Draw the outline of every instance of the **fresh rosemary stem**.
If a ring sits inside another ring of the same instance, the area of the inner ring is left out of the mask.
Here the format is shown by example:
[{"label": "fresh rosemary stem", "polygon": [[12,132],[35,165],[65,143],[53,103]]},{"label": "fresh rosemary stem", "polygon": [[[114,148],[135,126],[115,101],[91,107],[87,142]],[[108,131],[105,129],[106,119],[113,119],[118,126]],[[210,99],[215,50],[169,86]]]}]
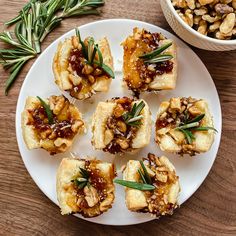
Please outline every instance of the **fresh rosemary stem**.
[{"label": "fresh rosemary stem", "polygon": [[[79,16],[91,14],[99,14],[97,8],[103,6],[105,2],[104,0],[30,0],[21,10],[17,16],[5,23],[6,27],[15,24],[14,34],[15,34],[14,40],[10,32],[6,31],[0,33],[0,40],[11,46],[8,54],[4,49],[0,49],[0,62],[7,71],[9,68],[10,75],[6,83],[6,94],[16,78],[25,63],[30,59],[36,57],[41,51],[41,44],[49,33],[60,24],[63,19],[74,16]],[[103,63],[104,70],[111,74],[113,72]]]},{"label": "fresh rosemary stem", "polygon": [[24,64],[29,60],[35,56],[33,55],[29,56],[23,57],[19,60],[19,58],[16,62],[15,60],[16,63],[11,66],[13,67],[10,67],[9,71],[11,72],[10,75],[7,80],[5,86],[5,95],[7,95],[9,90],[11,86],[14,82],[17,77],[18,74],[21,70]]}]

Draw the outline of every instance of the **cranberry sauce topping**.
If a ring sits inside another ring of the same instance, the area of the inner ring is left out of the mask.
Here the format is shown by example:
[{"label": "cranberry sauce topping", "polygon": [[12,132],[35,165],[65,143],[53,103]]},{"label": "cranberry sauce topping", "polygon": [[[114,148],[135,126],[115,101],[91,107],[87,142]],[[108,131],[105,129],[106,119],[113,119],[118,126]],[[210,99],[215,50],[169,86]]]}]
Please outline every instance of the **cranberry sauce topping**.
[{"label": "cranberry sauce topping", "polygon": [[173,68],[173,62],[171,61],[167,61],[160,63],[156,64],[156,65],[155,69],[157,70],[157,74],[162,75],[160,74],[168,73],[172,72]]},{"label": "cranberry sauce topping", "polygon": [[77,75],[81,76],[82,74],[82,70],[84,66],[82,62],[84,57],[83,56],[82,50],[76,49],[72,49],[69,58],[69,62],[71,66],[73,71],[76,71]]},{"label": "cranberry sauce topping", "polygon": [[35,128],[39,133],[49,130],[51,132],[48,132],[49,134],[54,133],[54,138],[59,138],[57,137],[66,138],[73,138],[74,134],[72,130],[71,131],[72,120],[69,118],[68,120],[58,121],[56,116],[54,114],[53,117],[54,122],[51,126],[48,122],[47,115],[44,108],[43,107],[39,107],[39,108],[32,110],[28,110],[28,111],[31,115],[33,119],[33,120],[27,123],[29,125],[33,125]]}]

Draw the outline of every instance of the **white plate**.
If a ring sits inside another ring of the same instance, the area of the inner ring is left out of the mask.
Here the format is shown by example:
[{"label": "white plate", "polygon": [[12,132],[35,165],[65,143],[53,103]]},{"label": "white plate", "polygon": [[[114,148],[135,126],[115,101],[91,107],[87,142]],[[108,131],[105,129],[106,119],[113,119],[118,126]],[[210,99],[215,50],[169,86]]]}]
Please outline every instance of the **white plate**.
[{"label": "white plate", "polygon": [[[115,19],[95,22],[84,25],[79,28],[83,38],[87,36],[93,36],[98,39],[104,36],[107,36],[111,46],[111,50],[114,58],[116,79],[112,81],[110,91],[106,94],[98,94],[88,101],[76,102],[76,104],[82,112],[88,127],[88,131],[86,135],[78,137],[72,149],[73,152],[77,153],[82,157],[89,155],[95,156],[102,160],[115,163],[117,170],[131,158],[140,158],[150,152],[160,155],[165,154],[172,162],[175,166],[180,179],[181,187],[181,193],[179,199],[180,204],[187,200],[197,189],[205,179],[216,157],[221,135],[221,111],[219,99],[215,86],[209,73],[199,58],[189,47],[176,37],[170,33],[156,26],[146,23],[138,21],[121,19]],[[154,134],[149,145],[138,153],[132,156],[114,156],[98,151],[94,151],[91,144],[91,116],[98,102],[117,96],[132,95],[129,91],[124,90],[121,85],[122,79],[122,64],[123,50],[120,44],[127,36],[131,34],[134,27],[139,27],[144,28],[153,32],[161,32],[167,37],[175,40],[178,47],[178,57],[179,69],[177,85],[176,89],[172,91],[164,91],[157,94],[147,93],[142,96],[148,103],[152,111],[153,127],[154,132],[154,122],[158,106],[161,101],[177,96],[191,96],[197,98],[205,98],[209,103],[210,109],[213,115],[215,126],[218,131],[215,137],[215,141],[210,151],[204,154],[193,157],[186,156],[182,158],[176,155],[171,155],[163,152],[154,144]],[[62,158],[70,156],[69,152],[56,156],[50,156],[45,150],[28,150],[23,140],[21,129],[21,116],[27,96],[34,96],[47,97],[53,94],[62,94],[54,82],[52,67],[52,60],[59,42],[74,34],[74,29],[61,37],[50,45],[40,56],[31,68],[23,84],[18,101],[16,115],[16,131],[19,148],[22,158],[27,169],[34,181],[45,194],[49,198],[55,203],[58,204],[56,196],[56,171]],[[153,219],[150,214],[146,214],[129,212],[125,205],[125,196],[123,187],[116,185],[116,197],[112,209],[98,217],[87,219],[86,220],[102,224],[113,225],[129,225],[149,221]],[[59,207],[58,210],[55,214],[59,214]],[[179,214],[177,209],[175,214]]]}]

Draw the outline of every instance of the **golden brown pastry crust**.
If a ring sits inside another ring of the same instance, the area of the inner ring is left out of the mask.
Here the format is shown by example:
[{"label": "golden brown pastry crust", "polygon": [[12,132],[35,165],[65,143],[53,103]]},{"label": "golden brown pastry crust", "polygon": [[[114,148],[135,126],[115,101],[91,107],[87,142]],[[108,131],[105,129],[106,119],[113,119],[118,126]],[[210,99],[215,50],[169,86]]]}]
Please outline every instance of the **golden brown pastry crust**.
[{"label": "golden brown pastry crust", "polygon": [[[128,209],[132,211],[145,212],[149,212],[158,216],[168,214],[172,214],[174,209],[178,206],[178,197],[180,190],[180,186],[178,177],[175,172],[175,168],[172,164],[167,157],[163,156],[159,158],[152,154],[148,154],[148,158],[144,162],[145,166],[151,174],[150,175],[151,179],[152,177],[153,184],[157,188],[153,191],[141,191],[136,189],[126,188],[126,204]],[[124,171],[123,176],[124,181],[125,180],[138,182],[142,181],[138,172],[141,167],[139,160],[129,160]]]},{"label": "golden brown pastry crust", "polygon": [[[177,49],[174,41],[170,39],[166,39],[163,35],[154,33],[154,35],[143,29],[134,28],[133,35],[127,37],[125,41],[122,43],[124,50],[123,64],[124,80],[128,87],[135,92],[151,91],[168,90],[174,89],[176,85],[177,75]],[[170,63],[169,68],[173,68],[171,70],[167,68],[166,72],[162,72],[154,67],[155,63],[145,67],[142,59],[138,57],[144,54],[153,50],[153,47],[157,47],[170,42],[172,42],[172,45],[168,49],[163,52],[166,54],[170,54],[174,57],[166,63]]]},{"label": "golden brown pastry crust", "polygon": [[[112,80],[107,74],[101,73],[101,75],[93,75],[94,79],[87,79],[88,74],[83,74],[78,75],[76,71],[74,71],[70,63],[69,59],[71,55],[72,50],[81,50],[81,44],[80,44],[77,36],[73,36],[67,39],[64,42],[60,42],[54,57],[53,64],[53,70],[56,84],[58,85],[61,90],[68,91],[70,92],[70,95],[80,100],[86,99],[90,97],[97,92],[107,92],[109,89],[111,81]],[[113,70],[113,60],[110,48],[109,43],[106,36],[97,42],[98,46],[101,51],[103,58],[103,62]]]},{"label": "golden brown pastry crust", "polygon": [[[162,102],[157,113],[156,128],[156,141],[160,148],[164,151],[177,153],[194,155],[197,153],[207,152],[211,147],[214,140],[214,130],[202,131],[193,131],[195,138],[192,144],[187,144],[184,134],[180,131],[175,129],[176,125],[173,126],[171,122],[172,118],[169,116],[171,123],[165,122],[169,120],[165,116],[170,110],[174,114],[178,114],[176,120],[179,117],[182,111],[180,111],[184,106],[188,106],[187,111],[197,112],[195,116],[201,114],[205,114],[205,115],[201,122],[200,126],[204,126],[213,127],[213,120],[211,115],[209,109],[208,105],[206,101],[202,99],[198,100],[190,98],[173,98],[168,101]],[[182,100],[186,101],[185,105],[183,104]],[[189,100],[190,102],[186,102]]]},{"label": "golden brown pastry crust", "polygon": [[[112,115],[117,104],[115,100],[109,100],[111,101],[103,102],[99,102],[95,112],[93,115],[92,122],[92,130],[93,134],[92,143],[96,150],[97,149],[105,149],[109,144],[112,140],[114,138],[111,138],[109,142],[106,131],[108,130],[107,125],[106,125],[108,120]],[[141,100],[137,100],[132,102],[132,104],[141,102],[142,101],[145,103],[145,107],[143,109],[141,114],[143,115],[142,123],[138,129],[136,134],[134,138],[133,137],[131,146],[132,147],[127,150],[128,152],[137,150],[149,144],[151,135],[151,113],[147,103],[143,100],[141,98]]]},{"label": "golden brown pastry crust", "polygon": [[[64,158],[61,163],[58,169],[57,174],[57,183],[56,188],[57,192],[57,196],[62,215],[67,214],[75,213],[79,213],[86,217],[94,217],[99,215],[111,208],[115,197],[114,194],[115,190],[114,188],[113,179],[115,175],[114,168],[113,164],[109,163],[102,162],[97,160],[93,160],[89,161],[90,167],[92,171],[97,170],[103,181],[105,180],[106,184],[104,190],[106,195],[104,195],[102,199],[101,196],[93,182],[88,188],[86,185],[86,191],[94,190],[95,191],[94,195],[90,195],[90,191],[84,194],[85,189],[79,190],[75,188],[72,181],[79,177],[81,177],[80,168],[85,169],[88,164],[88,161],[80,159]],[[89,208],[88,204],[96,204],[92,206]],[[81,196],[81,190],[83,194]],[[98,197],[100,199],[95,199]]]},{"label": "golden brown pastry crust", "polygon": [[72,104],[70,104],[68,99],[63,96],[52,96],[44,101],[51,106],[50,107],[56,120],[54,124],[48,124],[47,117],[39,99],[35,97],[27,97],[24,110],[22,113],[22,132],[24,140],[28,148],[31,149],[42,148],[50,152],[50,154],[54,154],[64,152],[69,149],[73,142],[75,135],[83,131],[84,125],[81,114],[77,108]]}]

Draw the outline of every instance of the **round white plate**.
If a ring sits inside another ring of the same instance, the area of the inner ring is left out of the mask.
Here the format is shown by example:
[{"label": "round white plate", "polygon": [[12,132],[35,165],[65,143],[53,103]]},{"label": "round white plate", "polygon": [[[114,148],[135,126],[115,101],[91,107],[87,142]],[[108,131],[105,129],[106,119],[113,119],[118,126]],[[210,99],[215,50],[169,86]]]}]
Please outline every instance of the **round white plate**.
[{"label": "round white plate", "polygon": [[[109,40],[114,61],[116,78],[112,82],[109,93],[98,94],[87,101],[77,101],[76,104],[83,114],[87,125],[87,131],[86,135],[78,137],[72,148],[72,152],[76,155],[82,157],[89,155],[95,156],[99,159],[114,163],[118,171],[118,177],[122,177],[119,168],[130,159],[135,159],[143,157],[149,152],[159,155],[166,155],[176,167],[177,173],[180,177],[181,189],[179,200],[180,205],[187,200],[197,189],[205,179],[216,157],[221,135],[221,111],[219,99],[215,86],[209,73],[199,58],[189,47],[176,37],[170,33],[156,26],[140,21],[121,19],[106,20],[90,23],[79,27],[82,38],[93,36],[96,40],[106,35]],[[94,151],[91,142],[91,116],[95,109],[98,102],[102,101],[118,96],[131,95],[131,92],[127,91],[121,86],[122,80],[122,66],[123,50],[120,44],[127,36],[131,34],[134,27],[144,28],[152,32],[161,32],[168,38],[174,39],[178,47],[178,62],[179,66],[177,86],[175,90],[171,91],[164,91],[157,94],[151,93],[147,93],[141,96],[147,101],[152,112],[153,126],[154,132],[154,122],[158,106],[161,101],[177,96],[191,96],[197,98],[203,98],[207,100],[214,118],[214,123],[218,133],[216,134],[214,144],[209,152],[193,157],[187,156],[181,157],[162,152],[155,144],[153,134],[149,145],[138,153],[133,155],[115,156],[99,151]],[[28,150],[23,139],[21,129],[21,116],[27,96],[33,96],[48,97],[51,95],[59,95],[61,92],[54,82],[54,78],[52,70],[52,62],[58,43],[68,37],[74,35],[74,29],[59,38],[48,47],[39,57],[31,68],[24,82],[19,96],[16,113],[16,131],[19,148],[22,158],[27,169],[35,182],[48,198],[50,198],[54,203],[58,204],[56,194],[56,172],[62,158],[71,156],[69,152],[51,157],[45,150]],[[98,217],[87,219],[86,220],[102,224],[113,225],[129,225],[149,221],[153,219],[150,214],[139,213],[135,213],[128,211],[125,205],[125,197],[124,188],[116,185],[116,197],[112,209]],[[177,209],[175,214],[179,214]],[[65,95],[70,98],[69,94]]]}]

